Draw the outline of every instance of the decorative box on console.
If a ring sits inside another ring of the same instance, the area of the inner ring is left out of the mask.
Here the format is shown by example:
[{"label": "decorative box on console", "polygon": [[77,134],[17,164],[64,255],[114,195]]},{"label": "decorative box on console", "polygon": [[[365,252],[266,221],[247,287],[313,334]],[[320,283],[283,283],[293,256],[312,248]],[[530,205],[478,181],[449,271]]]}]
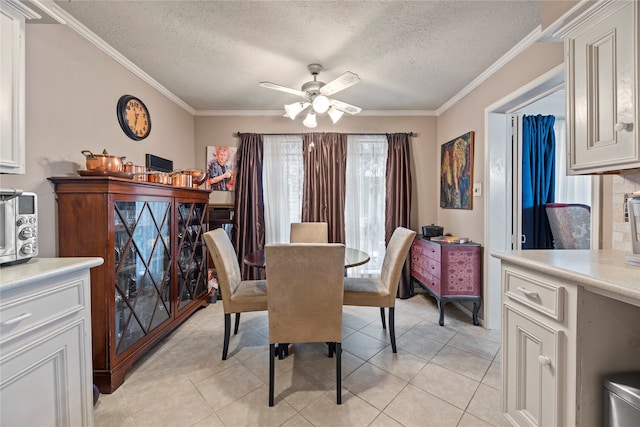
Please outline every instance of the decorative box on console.
[{"label": "decorative box on console", "polygon": [[444,305],[450,301],[462,302],[469,301],[473,302],[473,325],[479,325],[478,314],[481,303],[481,245],[474,243],[448,243],[431,241],[417,235],[412,245],[411,252],[411,278],[430,294],[436,298],[440,312],[439,325],[444,326]]}]

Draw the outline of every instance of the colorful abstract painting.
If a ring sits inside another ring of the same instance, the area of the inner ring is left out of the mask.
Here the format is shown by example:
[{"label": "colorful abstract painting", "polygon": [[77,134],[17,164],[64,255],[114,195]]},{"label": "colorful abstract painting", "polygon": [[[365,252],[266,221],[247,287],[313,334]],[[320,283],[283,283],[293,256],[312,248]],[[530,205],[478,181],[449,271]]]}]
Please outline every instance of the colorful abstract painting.
[{"label": "colorful abstract painting", "polygon": [[440,198],[440,207],[452,209],[472,209],[473,164],[473,150],[474,132],[472,131],[442,145],[441,150],[441,175]]}]

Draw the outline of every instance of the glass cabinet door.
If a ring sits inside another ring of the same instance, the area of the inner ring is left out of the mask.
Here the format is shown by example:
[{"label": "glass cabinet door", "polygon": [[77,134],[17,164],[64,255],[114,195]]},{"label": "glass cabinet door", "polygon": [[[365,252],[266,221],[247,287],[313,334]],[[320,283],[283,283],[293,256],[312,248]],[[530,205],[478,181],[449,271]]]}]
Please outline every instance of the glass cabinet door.
[{"label": "glass cabinet door", "polygon": [[178,285],[178,310],[182,308],[207,291],[206,260],[206,247],[203,242],[203,236],[205,223],[207,205],[203,203],[196,203],[180,202],[178,206],[178,253],[177,267]]},{"label": "glass cabinet door", "polygon": [[171,268],[170,231],[171,205],[170,201],[116,201],[114,205],[115,295],[115,325],[116,353],[120,354],[163,322],[171,318],[171,302],[170,298]]}]

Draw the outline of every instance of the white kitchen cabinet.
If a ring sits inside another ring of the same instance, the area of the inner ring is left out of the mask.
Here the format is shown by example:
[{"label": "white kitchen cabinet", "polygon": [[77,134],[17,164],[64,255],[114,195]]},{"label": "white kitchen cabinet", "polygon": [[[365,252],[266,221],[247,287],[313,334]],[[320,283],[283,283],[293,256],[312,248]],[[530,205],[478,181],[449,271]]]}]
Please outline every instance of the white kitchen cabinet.
[{"label": "white kitchen cabinet", "polygon": [[0,426],[93,426],[90,296],[90,268],[102,264],[102,258],[59,258],[55,259],[33,259],[29,263],[1,268],[0,285]]},{"label": "white kitchen cabinet", "polygon": [[24,40],[26,19],[37,19],[41,17],[20,2],[12,0],[0,0],[0,142],[0,173],[25,174],[25,45]]},{"label": "white kitchen cabinet", "polygon": [[640,3],[632,0],[604,0],[598,2],[555,34],[565,39],[565,59],[567,98],[567,157],[569,174],[586,174],[615,172],[628,169],[640,168],[640,143],[638,129],[638,106],[639,96],[638,73]]},{"label": "white kitchen cabinet", "polygon": [[507,421],[516,426],[564,426],[599,427],[603,421],[603,380],[609,375],[624,372],[640,371],[640,268],[625,265],[624,253],[612,251],[556,250],[518,251],[491,254],[502,259],[502,372],[503,380],[502,409]]},{"label": "white kitchen cabinet", "polygon": [[567,329],[566,311],[575,305],[575,292],[567,292],[566,285],[557,283],[549,278],[509,266],[503,268],[503,380],[504,384],[503,405],[507,418],[515,425],[528,426],[554,426],[565,425],[567,418],[566,409],[562,403],[564,399],[562,385],[566,383],[565,373],[562,368],[568,360],[568,344],[575,341],[574,335]]}]

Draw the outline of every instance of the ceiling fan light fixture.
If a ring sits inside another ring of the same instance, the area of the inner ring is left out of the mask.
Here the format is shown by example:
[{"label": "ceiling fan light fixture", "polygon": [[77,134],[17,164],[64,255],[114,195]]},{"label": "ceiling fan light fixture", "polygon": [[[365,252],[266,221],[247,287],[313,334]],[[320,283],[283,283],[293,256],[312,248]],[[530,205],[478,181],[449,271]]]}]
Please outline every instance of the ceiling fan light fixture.
[{"label": "ceiling fan light fixture", "polygon": [[310,104],[307,102],[296,102],[294,103],[285,105],[286,116],[294,120],[298,114],[308,107]]},{"label": "ceiling fan light fixture", "polygon": [[330,102],[328,98],[326,96],[322,95],[318,95],[314,97],[312,104],[315,111],[315,112],[320,113],[326,113],[330,106]]},{"label": "ceiling fan light fixture", "polygon": [[327,113],[330,117],[332,121],[333,124],[336,124],[340,119],[343,116],[344,112],[337,109],[332,106],[328,109]]},{"label": "ceiling fan light fixture", "polygon": [[316,115],[313,111],[309,111],[309,112],[303,122],[303,125],[309,128],[314,128],[317,126]]}]

